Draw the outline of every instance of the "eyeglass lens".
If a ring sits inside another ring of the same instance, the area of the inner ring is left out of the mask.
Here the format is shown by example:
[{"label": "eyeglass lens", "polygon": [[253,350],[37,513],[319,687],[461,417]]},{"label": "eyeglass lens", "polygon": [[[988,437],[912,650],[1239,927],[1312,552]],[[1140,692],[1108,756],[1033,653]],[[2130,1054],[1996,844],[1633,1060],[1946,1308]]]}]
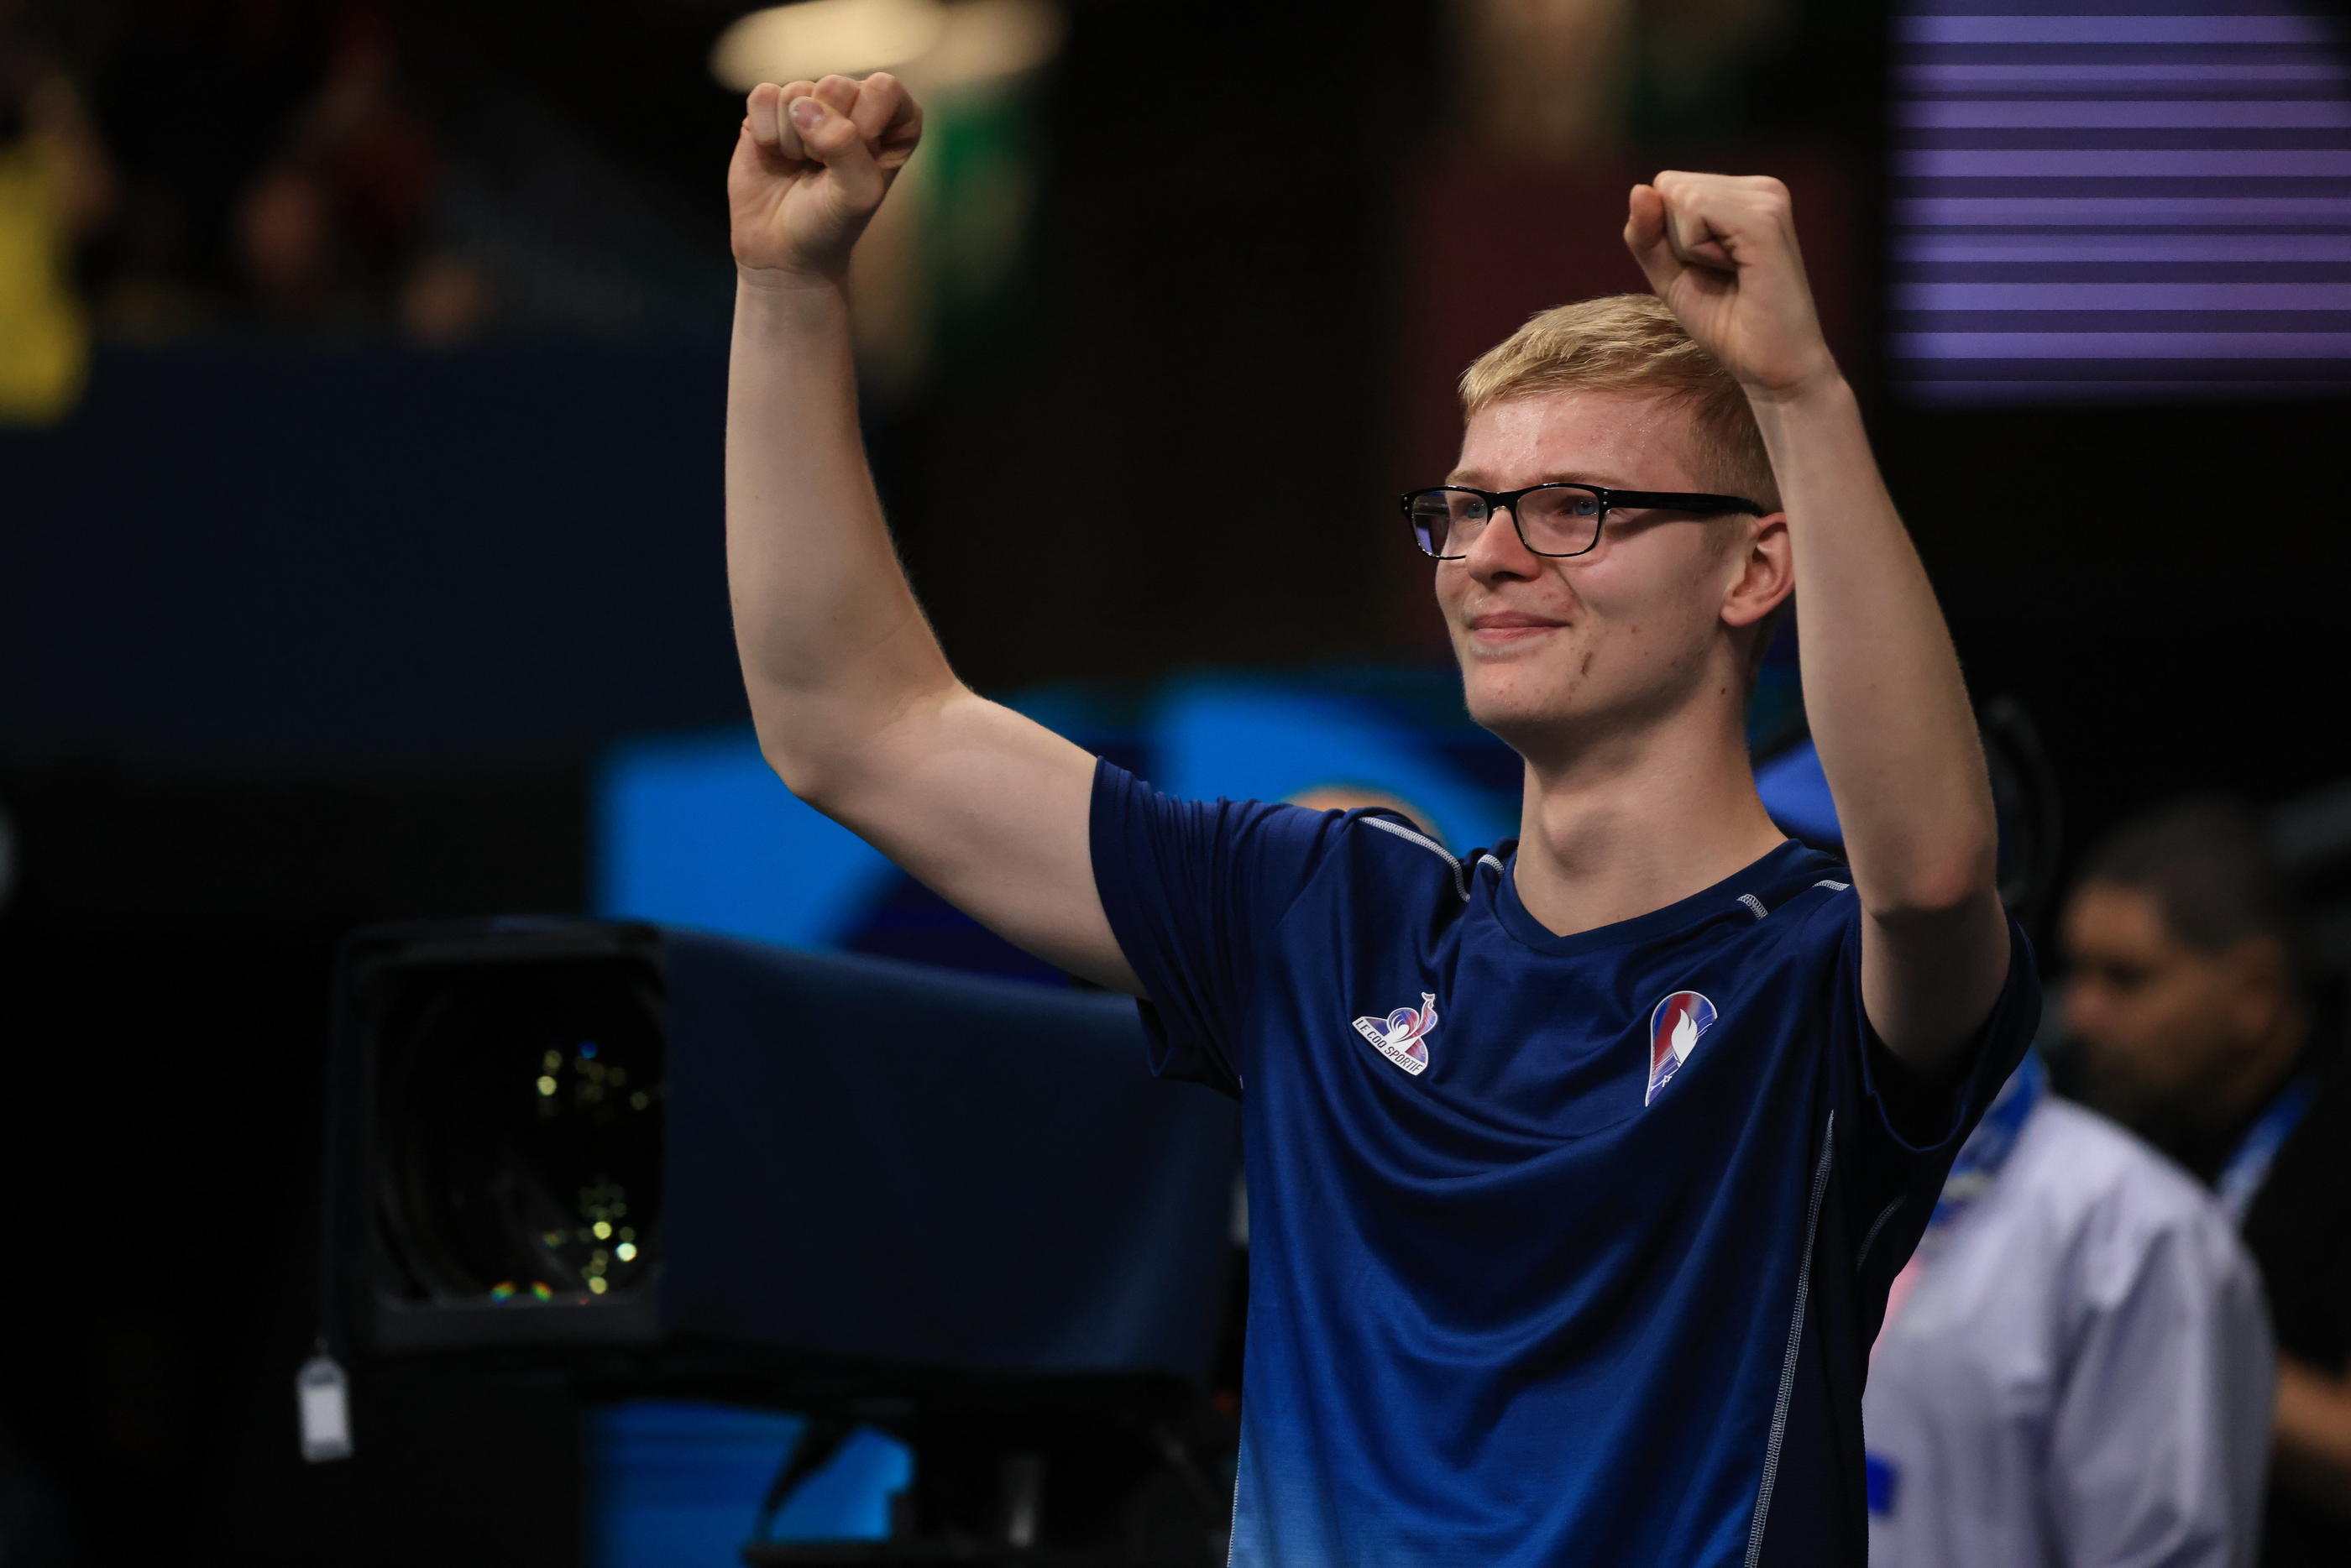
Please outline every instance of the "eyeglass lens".
[{"label": "eyeglass lens", "polygon": [[[1595,544],[1603,509],[1598,494],[1575,486],[1554,486],[1531,491],[1521,496],[1514,509],[1519,530],[1528,548],[1540,554],[1566,556],[1584,553]],[[1487,501],[1473,493],[1439,489],[1416,493],[1410,507],[1411,523],[1421,549],[1435,556],[1456,556],[1466,554],[1490,519]]]}]

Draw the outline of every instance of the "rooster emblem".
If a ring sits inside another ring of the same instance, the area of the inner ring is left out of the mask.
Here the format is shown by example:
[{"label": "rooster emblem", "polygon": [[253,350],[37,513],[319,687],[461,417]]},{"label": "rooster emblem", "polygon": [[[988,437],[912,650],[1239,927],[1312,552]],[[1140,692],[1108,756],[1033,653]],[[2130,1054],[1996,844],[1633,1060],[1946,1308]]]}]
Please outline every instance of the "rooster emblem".
[{"label": "rooster emblem", "polygon": [[1649,1032],[1651,1056],[1645,1106],[1653,1102],[1667,1082],[1681,1069],[1704,1033],[1715,1023],[1718,1014],[1714,1004],[1701,993],[1692,991],[1677,991],[1659,1002],[1651,1016]]},{"label": "rooster emblem", "polygon": [[1421,1009],[1399,1008],[1384,1017],[1367,1016],[1355,1019],[1353,1026],[1389,1061],[1416,1077],[1426,1068],[1429,1060],[1425,1038],[1437,1022],[1434,993],[1423,992]]}]

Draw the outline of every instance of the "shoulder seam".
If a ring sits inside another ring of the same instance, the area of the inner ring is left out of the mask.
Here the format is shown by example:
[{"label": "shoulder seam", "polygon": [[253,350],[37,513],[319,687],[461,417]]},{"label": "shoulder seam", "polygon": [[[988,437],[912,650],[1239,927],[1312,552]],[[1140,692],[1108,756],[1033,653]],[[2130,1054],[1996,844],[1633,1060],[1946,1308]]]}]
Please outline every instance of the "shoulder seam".
[{"label": "shoulder seam", "polygon": [[[1365,815],[1355,820],[1425,848],[1443,859],[1451,870],[1456,891],[1465,902],[1469,898],[1468,877],[1474,867],[1468,866],[1433,839],[1423,834],[1400,823],[1380,816]],[[1479,855],[1479,864],[1491,863],[1500,871],[1500,863],[1489,855]]]}]

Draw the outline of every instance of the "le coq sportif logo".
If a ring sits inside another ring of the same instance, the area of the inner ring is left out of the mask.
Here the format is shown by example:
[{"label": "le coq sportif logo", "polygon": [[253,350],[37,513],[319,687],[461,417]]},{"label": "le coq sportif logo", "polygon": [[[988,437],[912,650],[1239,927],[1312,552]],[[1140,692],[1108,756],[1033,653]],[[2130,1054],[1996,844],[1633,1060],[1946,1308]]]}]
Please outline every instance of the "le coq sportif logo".
[{"label": "le coq sportif logo", "polygon": [[1423,992],[1421,1008],[1399,1008],[1383,1017],[1366,1016],[1355,1018],[1353,1027],[1394,1064],[1416,1076],[1426,1070],[1429,1060],[1426,1037],[1438,1022],[1434,993]]}]

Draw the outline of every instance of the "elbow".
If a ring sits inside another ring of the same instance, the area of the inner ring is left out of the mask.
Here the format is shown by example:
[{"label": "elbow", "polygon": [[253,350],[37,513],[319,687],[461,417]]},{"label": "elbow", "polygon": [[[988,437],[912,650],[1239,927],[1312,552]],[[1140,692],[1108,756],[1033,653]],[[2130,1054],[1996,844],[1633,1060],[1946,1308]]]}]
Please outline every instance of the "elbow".
[{"label": "elbow", "polygon": [[798,799],[829,815],[828,804],[848,786],[847,778],[855,764],[862,734],[854,713],[824,698],[751,682],[751,719],[761,756],[777,777]]},{"label": "elbow", "polygon": [[840,761],[802,726],[780,727],[758,717],[755,711],[755,728],[762,758],[778,779],[799,800],[822,811],[828,796],[839,786]]},{"label": "elbow", "polygon": [[871,699],[851,701],[837,697],[802,698],[787,702],[755,691],[752,704],[754,724],[763,759],[795,797],[840,821],[841,806],[854,803],[878,782],[889,780],[936,744],[936,719],[965,689],[950,681],[941,692],[925,691],[883,703]]},{"label": "elbow", "polygon": [[762,747],[762,753],[770,769],[792,794],[804,803],[816,806],[823,792],[822,772],[791,753]]},{"label": "elbow", "polygon": [[934,704],[905,704],[886,719],[831,705],[800,704],[784,715],[754,708],[755,728],[764,761],[795,797],[837,821],[878,783],[904,771],[909,757],[921,755],[925,738],[935,733],[925,722],[936,712]]},{"label": "elbow", "polygon": [[772,772],[797,798],[824,813],[826,803],[838,788],[839,766],[813,749],[772,743],[762,736],[760,753]]},{"label": "elbow", "polygon": [[1863,879],[1856,867],[1869,913],[1883,925],[1935,925],[1998,901],[1997,840],[1988,833],[1979,839],[1927,846],[1904,858],[1892,876]]}]

